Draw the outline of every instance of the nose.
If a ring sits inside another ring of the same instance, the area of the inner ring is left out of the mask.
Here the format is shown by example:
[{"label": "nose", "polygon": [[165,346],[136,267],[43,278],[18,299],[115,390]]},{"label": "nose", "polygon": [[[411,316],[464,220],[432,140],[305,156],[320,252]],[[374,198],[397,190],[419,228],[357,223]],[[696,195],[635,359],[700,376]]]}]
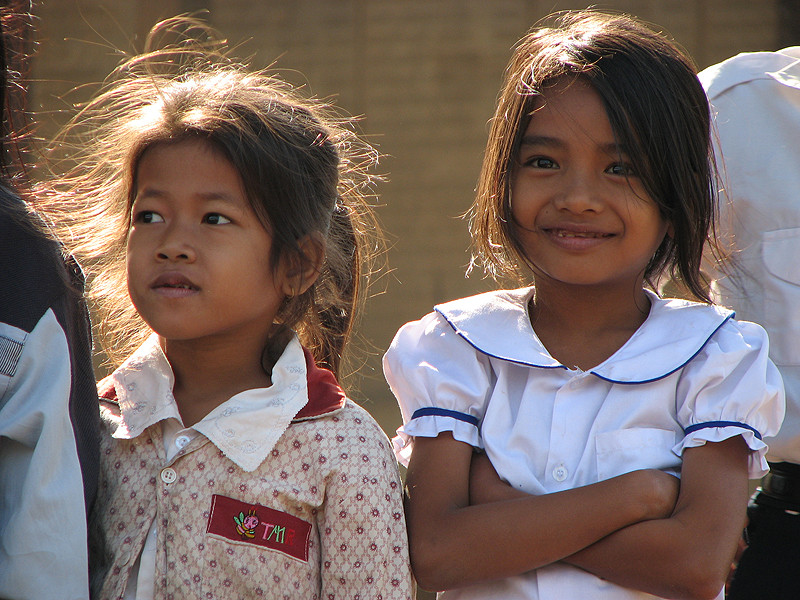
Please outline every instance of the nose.
[{"label": "nose", "polygon": [[577,170],[564,176],[564,185],[554,201],[556,208],[578,214],[586,212],[600,212],[603,207],[601,195],[601,182],[599,178],[593,176],[590,172],[582,170]]},{"label": "nose", "polygon": [[196,250],[189,228],[183,226],[178,223],[175,223],[165,228],[163,236],[162,236],[156,249],[156,256],[158,260],[165,261],[176,261],[193,262],[196,258]]}]

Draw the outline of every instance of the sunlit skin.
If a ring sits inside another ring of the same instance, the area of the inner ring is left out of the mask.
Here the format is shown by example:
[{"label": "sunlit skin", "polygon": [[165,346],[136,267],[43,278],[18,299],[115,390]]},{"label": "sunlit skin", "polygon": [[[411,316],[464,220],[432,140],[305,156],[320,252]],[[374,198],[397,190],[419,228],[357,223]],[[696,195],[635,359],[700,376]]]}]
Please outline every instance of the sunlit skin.
[{"label": "sunlit skin", "polygon": [[[407,475],[407,515],[412,564],[418,581],[424,589],[449,589],[524,573],[561,560],[619,585],[670,598],[714,598],[722,587],[743,522],[747,496],[747,447],[740,436],[684,451],[681,482],[657,470],[635,471],[587,486],[545,495],[529,495],[501,480],[487,458],[474,455],[472,446],[444,432],[434,438],[416,437]],[[529,308],[534,331],[550,353],[564,365],[589,370],[615,353],[644,322],[651,306],[642,285],[645,268],[666,235],[673,234],[618,145],[600,97],[581,79],[562,79],[549,88],[526,130],[512,180],[512,213],[524,253],[534,273],[535,294]],[[496,543],[486,543],[488,531]]]},{"label": "sunlit skin", "polygon": [[[591,85],[579,78],[564,78],[546,90],[525,131],[513,176],[511,208],[522,249],[533,269],[536,291],[531,309],[534,328],[553,355],[571,366],[591,368],[606,358],[630,336],[646,317],[650,306],[643,288],[643,274],[649,261],[669,231],[669,227],[633,169],[623,147],[619,147],[601,99]],[[584,356],[560,350],[561,346],[576,347],[572,340],[566,344],[564,327],[578,325],[577,332],[590,332],[596,340],[601,332],[610,343],[603,348]],[[610,309],[605,320],[597,320],[599,305],[594,305],[591,324],[576,321],[573,315],[582,314],[588,300]],[[574,318],[564,321],[565,314],[572,314]]]},{"label": "sunlit skin", "polygon": [[291,286],[280,269],[275,275],[269,261],[272,244],[271,236],[257,218],[246,197],[240,177],[233,165],[206,141],[191,140],[170,144],[158,144],[145,151],[138,164],[127,251],[128,292],[139,314],[156,333],[176,375],[174,394],[185,425],[191,425],[238,391],[272,384],[261,358],[276,314]]}]

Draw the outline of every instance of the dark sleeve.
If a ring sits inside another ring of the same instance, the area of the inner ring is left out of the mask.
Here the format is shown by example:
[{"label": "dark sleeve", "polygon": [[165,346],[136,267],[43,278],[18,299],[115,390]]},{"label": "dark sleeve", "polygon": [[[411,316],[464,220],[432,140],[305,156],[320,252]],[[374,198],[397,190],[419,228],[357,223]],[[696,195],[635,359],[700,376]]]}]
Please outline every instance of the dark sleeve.
[{"label": "dark sleeve", "polygon": [[[28,212],[23,202],[0,186],[0,322],[30,333],[48,310],[52,310],[67,338],[71,371],[71,385],[69,403],[70,420],[74,431],[84,484],[84,494],[88,511],[96,491],[99,456],[99,417],[96,387],[91,358],[92,350],[90,319],[83,295],[84,279],[80,268],[71,257],[64,257],[60,245],[47,237],[42,228]],[[5,368],[13,368],[10,362]]]}]

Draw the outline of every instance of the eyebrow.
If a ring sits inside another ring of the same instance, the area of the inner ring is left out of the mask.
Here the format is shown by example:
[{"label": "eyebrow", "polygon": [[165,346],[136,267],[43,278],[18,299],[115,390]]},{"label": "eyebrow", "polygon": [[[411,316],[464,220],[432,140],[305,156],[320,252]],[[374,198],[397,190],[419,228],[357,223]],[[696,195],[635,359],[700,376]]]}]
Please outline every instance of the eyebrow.
[{"label": "eyebrow", "polygon": [[520,147],[531,146],[535,146],[554,147],[559,148],[565,146],[564,142],[557,138],[547,136],[533,135],[525,135],[522,139]]},{"label": "eyebrow", "polygon": [[[234,205],[238,204],[233,197],[226,193],[222,192],[215,192],[204,192],[197,194],[197,197],[205,201],[220,201],[227,204]],[[146,188],[137,190],[136,198],[166,198],[170,195],[166,191],[159,188],[147,187]]]},{"label": "eyebrow", "polygon": [[[549,136],[539,135],[526,135],[521,139],[520,150],[528,146],[533,146],[549,148],[562,149],[566,146],[565,142],[561,139]],[[598,144],[598,148],[602,151],[612,156],[623,155],[627,156],[629,154],[626,146],[615,142]]]}]

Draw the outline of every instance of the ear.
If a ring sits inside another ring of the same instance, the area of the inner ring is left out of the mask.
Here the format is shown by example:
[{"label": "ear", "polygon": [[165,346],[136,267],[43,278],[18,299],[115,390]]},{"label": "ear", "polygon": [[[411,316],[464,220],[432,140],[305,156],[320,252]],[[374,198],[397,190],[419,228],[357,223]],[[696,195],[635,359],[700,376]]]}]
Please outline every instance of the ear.
[{"label": "ear", "polygon": [[303,294],[318,279],[324,258],[324,245],[319,235],[315,234],[310,234],[298,240],[298,245],[303,258],[296,256],[289,257],[285,255],[285,260],[282,266],[282,275],[281,292],[289,298]]}]

